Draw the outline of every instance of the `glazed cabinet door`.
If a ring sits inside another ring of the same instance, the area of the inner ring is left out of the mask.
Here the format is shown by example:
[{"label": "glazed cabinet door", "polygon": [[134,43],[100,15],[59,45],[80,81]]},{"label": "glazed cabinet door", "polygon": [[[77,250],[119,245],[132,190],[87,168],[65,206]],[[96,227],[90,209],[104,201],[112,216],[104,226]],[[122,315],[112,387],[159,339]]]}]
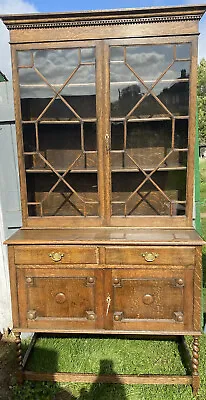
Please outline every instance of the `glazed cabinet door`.
[{"label": "glazed cabinet door", "polygon": [[155,269],[149,267],[140,269],[113,269],[111,272],[111,305],[108,316],[108,324],[112,325],[114,330],[119,330],[166,331],[182,331],[192,329],[193,311],[193,271],[192,267],[184,268],[163,269],[159,268]]},{"label": "glazed cabinet door", "polygon": [[[188,156],[189,108],[192,43],[174,42],[174,38],[166,43],[162,40],[157,43],[157,39],[144,42],[135,40],[109,41],[107,54],[110,71],[108,78],[108,100],[110,107],[108,114],[108,130],[111,144],[107,147],[110,159],[110,197],[107,201],[112,225],[127,225],[129,217],[131,225],[142,223],[151,225],[158,217],[164,223],[174,224],[178,221],[184,224],[185,217],[188,213],[188,192],[192,196],[191,187],[187,188]],[[156,218],[151,220],[151,216]]]},{"label": "glazed cabinet door", "polygon": [[94,269],[73,269],[63,268],[59,269],[42,267],[40,268],[18,268],[17,272],[20,318],[20,326],[33,329],[73,329],[93,329],[100,327],[101,315],[101,310],[99,297],[101,294],[101,272]]},{"label": "glazed cabinet door", "polygon": [[102,175],[100,168],[102,161],[101,130],[100,100],[102,102],[102,93],[101,48],[94,42],[90,42],[65,43],[61,49],[57,46],[33,49],[23,48],[17,51],[17,79],[18,85],[16,89],[20,95],[19,112],[22,120],[18,124],[18,133],[22,146],[19,151],[22,162],[20,166],[22,193],[23,216],[26,224],[34,226],[39,225],[45,226],[50,224],[57,226],[64,224],[70,226],[76,223],[77,218],[80,226],[92,220],[92,225],[100,225],[103,217],[103,194]]}]

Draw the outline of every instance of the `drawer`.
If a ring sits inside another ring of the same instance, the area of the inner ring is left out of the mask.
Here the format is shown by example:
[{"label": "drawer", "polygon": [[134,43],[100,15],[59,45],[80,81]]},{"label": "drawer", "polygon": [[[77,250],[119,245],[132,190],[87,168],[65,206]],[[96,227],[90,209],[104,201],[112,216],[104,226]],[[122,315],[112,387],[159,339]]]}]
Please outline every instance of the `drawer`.
[{"label": "drawer", "polygon": [[69,264],[96,264],[98,261],[98,249],[94,246],[49,246],[45,245],[37,246],[23,246],[15,246],[15,263],[20,265],[21,264]]},{"label": "drawer", "polygon": [[160,265],[194,265],[195,259],[195,247],[171,247],[167,246],[163,247],[144,247],[136,246],[128,247],[130,246],[118,247],[106,247],[106,264],[117,265],[115,264],[124,265],[126,264],[147,265],[155,264]]}]

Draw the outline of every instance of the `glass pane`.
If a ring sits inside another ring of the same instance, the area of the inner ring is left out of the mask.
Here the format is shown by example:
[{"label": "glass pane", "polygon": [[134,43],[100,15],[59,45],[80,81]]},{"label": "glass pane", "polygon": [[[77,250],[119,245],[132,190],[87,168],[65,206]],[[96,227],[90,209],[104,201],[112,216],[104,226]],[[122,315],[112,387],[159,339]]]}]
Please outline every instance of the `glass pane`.
[{"label": "glass pane", "polygon": [[174,168],[178,169],[179,168],[186,168],[187,164],[187,152],[182,152],[184,151],[179,152],[177,151],[172,151],[170,155],[167,158],[160,166],[160,168]]},{"label": "glass pane", "polygon": [[77,174],[67,175],[65,179],[69,186],[62,182],[61,182],[55,187],[56,182],[58,181],[58,177],[54,174],[27,174],[27,182],[28,202],[40,203],[41,207],[36,208],[32,207],[32,210],[29,206],[29,211],[33,213],[38,211],[39,213],[42,207],[42,216],[94,216],[98,215],[98,197],[97,174]]},{"label": "glass pane", "polygon": [[168,171],[162,172],[159,171],[152,175],[152,178],[164,192],[169,198],[170,200],[181,201],[185,201],[186,199],[186,170],[181,170],[179,171]]},{"label": "glass pane", "polygon": [[80,121],[80,117],[79,114],[77,114],[72,106],[71,101],[69,101],[69,97],[66,98],[66,105],[58,96],[49,106],[45,111],[41,118],[41,121],[53,120],[54,121],[63,120],[61,121],[75,120],[79,119]]},{"label": "glass pane", "polygon": [[183,82],[164,83],[160,81],[155,87],[153,91],[157,96],[159,99],[167,108],[173,115],[188,115],[189,111],[189,81]]},{"label": "glass pane", "polygon": [[113,83],[117,82],[123,85],[122,89],[127,87],[129,81],[129,84],[135,84],[140,83],[139,81],[129,68],[124,64],[120,63],[114,63],[110,65],[110,81]]},{"label": "glass pane", "polygon": [[111,124],[111,149],[114,150],[123,150],[124,146],[124,123],[120,122],[115,122]]},{"label": "glass pane", "polygon": [[159,171],[153,174],[151,178],[158,186],[157,188],[149,179],[142,186],[141,184],[146,177],[141,173],[129,172],[131,173],[112,173],[112,188],[113,192],[112,199],[112,215],[173,215],[184,215],[185,211],[186,189],[186,171],[180,171],[169,171],[161,172]]},{"label": "glass pane", "polygon": [[113,61],[122,61],[123,63],[124,59],[124,48],[123,46],[119,47],[112,46],[110,49],[110,60]]},{"label": "glass pane", "polygon": [[[90,59],[94,61],[95,51],[93,48],[86,49],[73,49],[39,50],[33,51],[34,61],[34,66],[37,70],[31,68],[23,69],[19,69],[20,90],[22,107],[22,114],[23,120],[35,120],[44,112],[40,119],[45,120],[52,119],[50,120],[60,119],[64,120],[86,118],[94,118],[96,115],[96,89],[95,84],[96,80],[95,65],[80,65],[80,55],[82,52],[82,62],[89,62]],[[60,98],[57,93],[63,96],[65,104]],[[67,85],[61,90],[65,82],[68,81]],[[56,96],[55,100],[50,104],[51,99]],[[24,52],[20,52],[21,59]],[[27,61],[28,55],[25,58]]]},{"label": "glass pane", "polygon": [[57,90],[61,87],[78,65],[79,63],[79,49],[50,49],[48,50],[37,50],[33,52],[34,56],[34,64],[35,66],[47,80],[50,84],[54,86]]},{"label": "glass pane", "polygon": [[94,123],[84,123],[83,128],[84,126],[84,149],[87,151],[96,151],[97,149],[97,145],[96,128],[96,124]]},{"label": "glass pane", "polygon": [[[81,132],[81,124],[38,124],[38,134],[39,152],[31,156],[26,156],[25,161],[26,169],[33,169],[44,170],[50,172],[52,171],[52,166],[55,170],[62,171],[67,170],[71,171],[87,169],[97,169],[96,125],[93,123],[85,123]],[[36,143],[35,126],[33,125],[27,125],[24,127],[25,151],[36,151],[37,149]]]},{"label": "glass pane", "polygon": [[184,44],[180,44],[176,45],[176,58],[179,59],[189,59],[190,57],[191,44],[190,43],[186,43]]},{"label": "glass pane", "polygon": [[[155,168],[165,157],[171,149],[172,141],[172,125],[171,121],[153,121],[149,122],[127,123],[127,149],[126,153],[142,168]],[[130,168],[135,168],[134,162],[127,156],[125,160],[125,167]]]},{"label": "glass pane", "polygon": [[188,120],[180,119],[182,120],[176,119],[175,124],[175,128],[174,147],[177,148],[188,148]]},{"label": "glass pane", "polygon": [[150,80],[155,80],[163,73],[165,69],[169,66],[173,59],[173,45],[159,45],[161,46],[155,45],[143,45],[141,46],[133,46],[127,47],[127,56],[126,58],[127,62],[144,81]]},{"label": "glass pane", "polygon": [[81,64],[91,62],[95,62],[95,49],[93,48],[82,48],[81,51]]},{"label": "glass pane", "polygon": [[33,69],[19,69],[20,94],[21,98],[21,103],[22,119],[26,121],[30,120],[34,120],[39,117],[39,116],[54,96],[55,94],[53,90],[43,81]]},{"label": "glass pane", "polygon": [[95,65],[82,65],[73,76],[69,82],[60,93],[64,98],[68,104],[72,107],[81,118],[90,118],[95,117],[96,113],[96,87],[95,83],[96,79],[95,72]]},{"label": "glass pane", "polygon": [[30,124],[26,125],[24,123],[22,127],[23,133],[23,134],[24,152],[32,152],[36,151],[36,133],[35,126],[34,124]]},{"label": "glass pane", "polygon": [[132,112],[131,117],[132,119],[132,117],[143,118],[168,117],[170,116],[169,110],[165,109],[163,105],[159,104],[157,100],[150,94],[151,95],[146,96],[145,98],[136,109]]},{"label": "glass pane", "polygon": [[21,67],[21,66],[32,67],[33,65],[32,56],[32,52],[30,51],[19,51],[17,52],[18,66]]},{"label": "glass pane", "polygon": [[113,173],[112,176],[113,180],[113,184],[112,209],[113,215],[123,215],[127,216],[136,215],[169,215],[170,209],[170,202],[166,200],[162,193],[156,189],[154,185],[148,180],[136,193],[136,190],[143,181],[145,177],[142,173],[133,173]]},{"label": "glass pane", "polygon": [[111,106],[111,117],[122,117],[127,115],[138,102],[147,91],[147,89],[142,85],[131,71],[123,64],[111,64],[110,70],[111,72],[111,84],[110,88]]},{"label": "glass pane", "polygon": [[176,61],[165,74],[162,78],[162,80],[169,80],[184,79],[188,79],[190,74],[190,61]]},{"label": "glass pane", "polygon": [[49,125],[43,124],[39,124],[39,147],[45,158],[51,163],[54,168],[66,170],[71,165],[71,170],[76,169],[83,168],[84,164],[83,156],[81,148],[81,140],[80,125],[64,124]]}]

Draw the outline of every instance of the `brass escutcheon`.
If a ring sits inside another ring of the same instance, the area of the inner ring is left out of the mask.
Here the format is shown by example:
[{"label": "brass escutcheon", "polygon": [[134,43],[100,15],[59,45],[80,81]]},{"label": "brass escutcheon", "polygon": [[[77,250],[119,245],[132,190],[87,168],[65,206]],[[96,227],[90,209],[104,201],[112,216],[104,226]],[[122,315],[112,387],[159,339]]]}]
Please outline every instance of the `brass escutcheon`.
[{"label": "brass escutcheon", "polygon": [[146,252],[141,254],[142,256],[145,260],[145,261],[149,262],[153,262],[159,255],[158,253],[152,253],[154,252],[148,253],[150,252]]},{"label": "brass escutcheon", "polygon": [[49,254],[48,253],[49,257],[51,257],[54,262],[56,262],[61,261],[61,260],[64,255],[65,254],[57,252],[53,252]]}]

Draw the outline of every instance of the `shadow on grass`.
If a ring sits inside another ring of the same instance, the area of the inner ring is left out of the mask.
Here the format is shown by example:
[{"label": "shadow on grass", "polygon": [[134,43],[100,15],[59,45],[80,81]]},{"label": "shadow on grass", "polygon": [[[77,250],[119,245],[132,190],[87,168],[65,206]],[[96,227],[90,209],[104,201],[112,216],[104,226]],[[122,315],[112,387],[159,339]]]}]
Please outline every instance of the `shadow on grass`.
[{"label": "shadow on grass", "polygon": [[[89,390],[82,388],[80,391],[80,395],[77,397],[74,396],[67,391],[63,390],[56,394],[54,400],[92,400],[96,399],[101,400],[109,399],[118,400],[126,400],[128,399],[125,392],[124,386],[121,382],[121,380],[115,372],[113,368],[113,360],[100,360],[100,367],[99,374]],[[115,379],[116,381],[115,385],[113,384],[106,384],[100,382],[100,375],[104,375],[109,374],[116,375]]]},{"label": "shadow on grass", "polygon": [[[82,384],[83,388],[80,390],[78,395],[71,393],[69,387],[67,391],[56,382],[30,381],[26,381],[21,385],[15,385],[13,388],[13,395],[12,400],[25,400],[29,399],[48,400],[95,400],[93,399],[102,400],[127,400],[125,389],[120,377],[118,375],[114,370],[114,364],[112,360],[102,359],[100,362],[100,368],[95,380],[92,384]],[[42,380],[47,379],[44,377],[45,371],[58,371],[58,353],[56,350],[35,348],[33,358],[41,360],[38,364],[38,373],[43,373]],[[101,382],[100,375],[113,375],[115,380],[115,384],[103,383]],[[28,365],[25,366],[25,370],[28,371],[33,368],[28,359]],[[28,344],[23,343],[22,348],[24,354],[28,345]],[[50,372],[51,375],[56,372]]]}]

